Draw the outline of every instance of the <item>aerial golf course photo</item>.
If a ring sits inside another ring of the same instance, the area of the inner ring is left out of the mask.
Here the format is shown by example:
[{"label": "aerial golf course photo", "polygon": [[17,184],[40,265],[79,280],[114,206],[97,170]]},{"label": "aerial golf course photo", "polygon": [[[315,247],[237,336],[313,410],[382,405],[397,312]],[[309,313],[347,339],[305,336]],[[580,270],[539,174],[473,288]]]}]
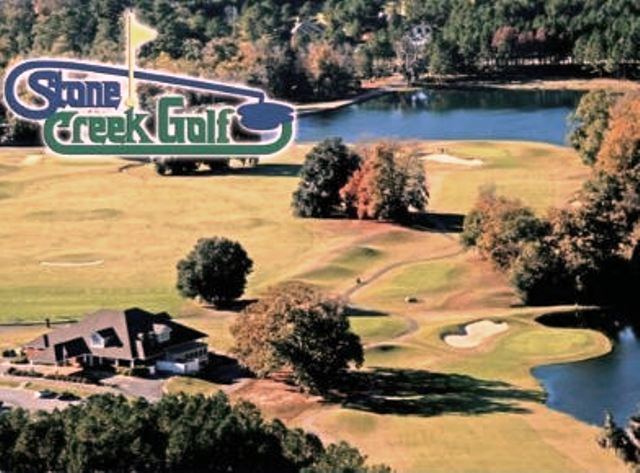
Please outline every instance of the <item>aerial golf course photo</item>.
[{"label": "aerial golf course photo", "polygon": [[[214,310],[184,301],[175,291],[175,263],[194,243],[193,235],[223,235],[242,242],[256,264],[245,297],[256,298],[268,287],[288,278],[308,282],[331,294],[346,297],[354,313],[348,320],[366,348],[364,369],[380,377],[381,388],[359,401],[337,405],[309,401],[300,394],[281,397],[286,385],[259,387],[244,386],[248,399],[292,418],[287,422],[315,432],[330,441],[348,440],[376,462],[388,463],[399,471],[510,471],[525,467],[537,471],[619,471],[624,467],[594,442],[598,429],[544,406],[545,392],[529,370],[536,365],[584,359],[607,353],[612,346],[604,335],[592,330],[546,328],[535,319],[549,309],[522,306],[504,277],[472,251],[465,251],[456,232],[446,226],[472,209],[478,188],[493,183],[502,194],[518,196],[538,211],[566,201],[579,187],[589,172],[572,149],[540,143],[473,141],[465,142],[415,142],[406,144],[426,155],[442,147],[458,159],[481,159],[481,166],[424,161],[430,189],[428,217],[421,227],[365,221],[296,219],[290,211],[291,196],[308,145],[299,145],[251,170],[241,170],[221,176],[160,178],[147,166],[128,166],[117,160],[84,161],[46,156],[38,149],[2,149],[2,196],[0,214],[2,222],[2,322],[66,321],[97,307],[139,306],[151,310],[165,310],[206,332],[215,351],[227,352],[233,342],[228,328],[238,313]],[[501,323],[505,328],[494,334],[489,323],[470,343],[448,344],[446,335],[481,321]],[[0,346],[8,349],[44,331],[42,325],[1,332]],[[210,393],[216,385],[180,379],[170,381],[171,390]]]}]

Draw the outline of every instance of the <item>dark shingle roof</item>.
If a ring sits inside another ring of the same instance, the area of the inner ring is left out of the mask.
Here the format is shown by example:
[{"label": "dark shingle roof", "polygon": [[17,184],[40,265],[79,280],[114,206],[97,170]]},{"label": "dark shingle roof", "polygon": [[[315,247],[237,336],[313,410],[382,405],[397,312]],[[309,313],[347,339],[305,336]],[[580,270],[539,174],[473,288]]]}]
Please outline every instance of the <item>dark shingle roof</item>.
[{"label": "dark shingle roof", "polygon": [[[26,344],[24,348],[33,348],[39,350],[31,357],[35,362],[51,363],[67,358],[91,353],[95,356],[117,359],[144,359],[156,356],[171,347],[206,337],[206,334],[173,321],[167,313],[153,314],[137,308],[131,308],[123,311],[104,309],[88,315],[78,323],[57,329]],[[165,343],[158,343],[153,334],[155,324],[164,324],[171,329],[170,340]],[[93,346],[91,336],[96,333],[106,340],[104,348]],[[45,348],[45,337],[48,337],[49,346]]]}]

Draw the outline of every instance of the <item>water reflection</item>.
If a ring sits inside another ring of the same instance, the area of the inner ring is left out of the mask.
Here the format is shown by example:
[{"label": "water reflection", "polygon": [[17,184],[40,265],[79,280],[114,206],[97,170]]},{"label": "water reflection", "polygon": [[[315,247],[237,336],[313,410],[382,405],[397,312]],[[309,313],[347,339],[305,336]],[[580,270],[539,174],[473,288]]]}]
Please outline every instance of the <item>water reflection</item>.
[{"label": "water reflection", "polygon": [[619,423],[624,423],[636,411],[640,402],[640,320],[631,313],[609,313],[602,311],[579,312],[547,315],[537,319],[542,323],[556,327],[580,327],[600,330],[612,339],[615,347],[611,353],[598,358],[577,362],[544,366],[533,369],[533,373],[543,384],[548,393],[547,403],[550,407],[570,414],[579,419],[592,424],[602,425],[605,410],[610,410]]},{"label": "water reflection", "polygon": [[563,145],[568,131],[567,117],[576,108],[581,92],[551,90],[539,91],[484,89],[480,90],[426,90],[388,94],[363,103],[350,106],[336,111],[301,117],[298,133],[298,141],[315,141],[330,136],[341,136],[349,141],[355,141],[387,137],[410,139],[502,139],[544,141]]}]

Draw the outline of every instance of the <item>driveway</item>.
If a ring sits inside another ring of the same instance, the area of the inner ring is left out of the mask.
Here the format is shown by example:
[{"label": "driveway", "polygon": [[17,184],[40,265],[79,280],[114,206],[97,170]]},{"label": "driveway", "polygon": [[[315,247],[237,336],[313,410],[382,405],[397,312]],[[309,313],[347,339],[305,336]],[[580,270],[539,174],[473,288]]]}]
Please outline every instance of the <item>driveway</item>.
[{"label": "driveway", "polygon": [[139,397],[143,397],[152,402],[160,400],[163,394],[163,387],[166,379],[160,378],[147,379],[130,376],[124,376],[116,375],[102,380],[103,385],[110,386],[128,396]]},{"label": "driveway", "polygon": [[52,411],[56,408],[63,409],[77,401],[62,401],[55,399],[40,399],[36,397],[37,391],[19,388],[0,388],[0,400],[4,402],[7,405],[13,407],[19,407],[30,410],[39,410]]}]

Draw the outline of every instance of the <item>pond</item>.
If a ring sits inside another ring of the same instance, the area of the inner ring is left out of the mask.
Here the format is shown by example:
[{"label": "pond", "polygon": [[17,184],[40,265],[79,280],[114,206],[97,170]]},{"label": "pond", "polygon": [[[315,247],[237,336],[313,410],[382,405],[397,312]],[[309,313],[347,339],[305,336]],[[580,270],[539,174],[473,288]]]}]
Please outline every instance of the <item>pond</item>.
[{"label": "pond", "polygon": [[543,366],[531,370],[537,379],[541,381],[548,394],[547,405],[552,408],[569,414],[585,422],[596,425],[602,425],[605,410],[611,411],[618,423],[624,423],[636,411],[640,401],[640,331],[638,322],[632,325],[629,316],[596,311],[585,313],[550,314],[537,319],[543,324],[559,327],[581,327],[598,329],[604,332],[614,343],[613,351],[603,356],[583,361]]},{"label": "pond", "polygon": [[518,140],[539,141],[561,145],[566,144],[566,137],[569,131],[568,118],[577,105],[582,92],[553,90],[521,90],[487,89],[465,90],[441,89],[435,90],[426,89],[418,91],[391,93],[357,104],[332,111],[302,116],[299,121],[297,141],[318,141],[328,137],[340,136],[349,142],[365,141],[381,138],[412,139]]}]

